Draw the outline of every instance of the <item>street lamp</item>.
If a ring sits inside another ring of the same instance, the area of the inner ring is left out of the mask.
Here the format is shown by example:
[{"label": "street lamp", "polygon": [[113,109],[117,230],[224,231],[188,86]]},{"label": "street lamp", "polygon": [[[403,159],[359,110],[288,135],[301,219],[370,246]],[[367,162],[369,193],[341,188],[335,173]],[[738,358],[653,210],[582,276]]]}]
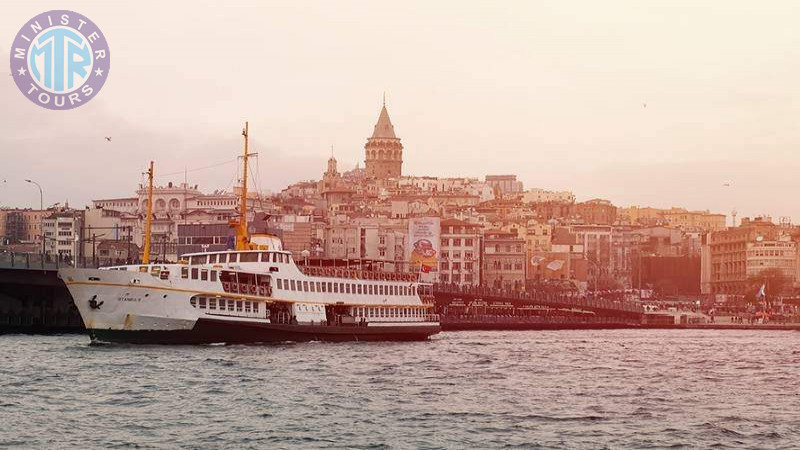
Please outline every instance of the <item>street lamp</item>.
[{"label": "street lamp", "polygon": [[44,257],[45,251],[45,245],[43,225],[43,192],[40,184],[36,182],[29,179],[26,179],[25,181],[32,184],[36,185],[38,187],[40,194],[40,229],[42,244],[42,257]]}]

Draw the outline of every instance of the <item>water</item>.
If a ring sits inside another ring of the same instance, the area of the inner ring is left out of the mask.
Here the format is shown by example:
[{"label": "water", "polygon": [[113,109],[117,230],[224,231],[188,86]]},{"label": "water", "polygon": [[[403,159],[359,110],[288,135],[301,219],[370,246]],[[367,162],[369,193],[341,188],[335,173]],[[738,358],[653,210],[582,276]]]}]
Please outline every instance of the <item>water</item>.
[{"label": "water", "polygon": [[771,331],[614,330],[610,331],[518,332],[446,332],[425,343],[290,344],[267,346],[162,347],[158,346],[89,346],[86,336],[0,336],[0,447],[277,448],[632,448],[655,447],[796,448],[800,439],[799,391],[800,333]]}]

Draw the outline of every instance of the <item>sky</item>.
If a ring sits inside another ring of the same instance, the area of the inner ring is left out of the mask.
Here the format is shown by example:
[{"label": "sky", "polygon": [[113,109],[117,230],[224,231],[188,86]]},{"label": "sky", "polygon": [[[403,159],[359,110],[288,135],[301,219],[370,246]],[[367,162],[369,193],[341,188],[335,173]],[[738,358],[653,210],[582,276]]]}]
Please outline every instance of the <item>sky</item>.
[{"label": "sky", "polygon": [[516,174],[526,187],[573,191],[579,200],[605,198],[620,206],[682,207],[743,215],[800,218],[799,102],[800,70],[800,6],[794,1],[747,2],[727,1],[525,1],[483,2],[285,1],[167,2],[47,1],[6,3],[0,16],[0,51],[7,59],[14,36],[31,17],[50,9],[70,9],[88,16],[105,34],[112,57],[107,82],[94,100],[70,111],[50,111],[28,101],[7,75],[0,88],[0,206],[39,207],[39,191],[23,180],[32,179],[43,185],[45,205],[65,201],[80,207],[93,199],[132,196],[150,159],[156,162],[157,183],[190,181],[204,191],[230,188],[235,180],[235,158],[241,151],[241,127],[249,120],[252,149],[258,152],[258,187],[275,192],[295,181],[320,178],[332,148],[342,170],[363,162],[363,146],[377,119],[384,93],[391,118],[405,148],[403,174],[482,177],[487,174]]}]

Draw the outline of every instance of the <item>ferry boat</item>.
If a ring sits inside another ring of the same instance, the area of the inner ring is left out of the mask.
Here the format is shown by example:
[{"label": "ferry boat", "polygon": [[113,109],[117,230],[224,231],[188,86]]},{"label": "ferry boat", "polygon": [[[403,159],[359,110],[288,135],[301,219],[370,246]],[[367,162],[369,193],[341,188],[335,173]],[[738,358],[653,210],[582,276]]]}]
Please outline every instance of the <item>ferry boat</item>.
[{"label": "ferry boat", "polygon": [[[406,341],[427,339],[441,330],[437,315],[433,314],[433,299],[430,286],[420,282],[417,274],[375,272],[332,267],[310,267],[296,264],[291,253],[283,250],[280,240],[272,235],[250,235],[247,231],[247,187],[248,129],[246,124],[243,134],[245,138],[244,165],[239,217],[231,222],[236,231],[235,249],[184,255],[177,264],[149,263],[151,202],[148,202],[143,263],[92,269],[64,268],[58,272],[69,290],[93,342],[152,344],[262,343],[293,341]],[[150,199],[152,194],[153,162],[148,170]]]}]

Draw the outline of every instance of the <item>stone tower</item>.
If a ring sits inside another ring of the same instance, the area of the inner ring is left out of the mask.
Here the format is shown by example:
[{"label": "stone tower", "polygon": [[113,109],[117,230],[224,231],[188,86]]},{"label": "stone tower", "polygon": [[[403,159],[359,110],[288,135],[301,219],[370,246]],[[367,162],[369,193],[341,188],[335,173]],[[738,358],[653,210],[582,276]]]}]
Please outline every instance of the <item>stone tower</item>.
[{"label": "stone tower", "polygon": [[402,153],[403,147],[400,141],[396,136],[384,102],[378,121],[374,128],[374,132],[365,145],[365,168],[367,177],[382,178],[387,178],[400,177],[402,170]]}]

